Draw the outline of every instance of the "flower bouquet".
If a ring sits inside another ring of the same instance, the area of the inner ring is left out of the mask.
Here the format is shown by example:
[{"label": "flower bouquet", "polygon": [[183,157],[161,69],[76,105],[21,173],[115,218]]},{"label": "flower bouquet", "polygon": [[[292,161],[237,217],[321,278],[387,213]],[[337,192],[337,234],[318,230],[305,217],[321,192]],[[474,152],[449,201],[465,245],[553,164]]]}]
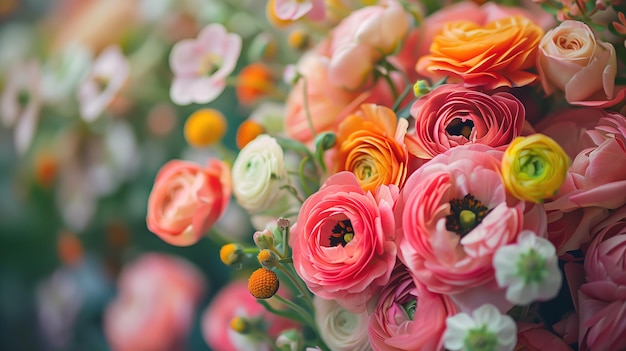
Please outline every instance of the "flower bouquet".
[{"label": "flower bouquet", "polygon": [[[206,235],[222,243],[220,261],[243,274],[215,297],[203,316],[206,342],[215,350],[614,350],[626,348],[624,258],[626,243],[626,92],[624,77],[626,23],[622,1],[543,1],[499,4],[474,2],[268,0],[266,17],[279,32],[264,44],[257,60],[233,73],[244,44],[240,36],[218,23],[209,24],[194,38],[176,43],[169,61],[174,75],[169,95],[176,104],[208,103],[217,98],[233,77],[239,103],[256,109],[237,129],[237,153],[226,159],[212,158],[203,164],[174,160],[164,165],[156,178],[148,204],[148,228],[172,245],[192,245]],[[232,199],[249,214],[256,231],[249,239],[237,240],[211,229]],[[225,123],[217,111],[190,116],[184,134],[191,144],[210,145]],[[285,43],[295,56],[277,54]],[[260,49],[252,43],[247,50]]]},{"label": "flower bouquet", "polygon": [[[140,154],[130,125],[113,117],[130,113],[132,105],[150,105],[147,127],[155,138],[173,131],[170,101],[187,114],[180,136],[196,153],[173,155],[157,142],[147,143],[145,155],[160,167],[147,198],[147,228],[170,246],[188,247],[206,239],[223,266],[210,268],[219,273],[228,266],[229,281],[215,293],[201,317],[202,335],[213,350],[471,350],[626,350],[626,74],[626,3],[620,0],[453,1],[421,0],[327,0],[209,1],[205,8],[193,2],[144,1],[143,24],[157,31],[120,40],[118,33],[128,22],[124,10],[133,1],[94,1],[88,18],[96,22],[99,13],[115,13],[116,21],[106,22],[110,31],[79,32],[95,49],[96,57],[74,45],[57,57],[72,79],[56,80],[35,62],[27,62],[3,81],[2,122],[14,130],[14,148],[22,155],[31,150],[42,102],[56,115],[80,115],[80,124],[66,141],[74,151],[67,162],[60,171],[82,170],[64,178],[63,217],[77,231],[84,229],[95,211],[93,200],[108,195],[133,174],[132,163]],[[179,350],[201,299],[205,277],[193,267],[173,257],[151,253],[125,268],[120,275],[120,293],[104,314],[104,331],[114,350]],[[241,223],[250,230],[244,237],[228,230]],[[166,17],[174,6],[187,6],[184,15]],[[86,20],[64,23],[68,36]],[[42,184],[47,180],[45,159],[37,165]],[[76,94],[77,103],[68,103],[66,90]],[[101,44],[115,36],[122,46]],[[155,338],[136,341],[148,329]],[[110,166],[86,162],[95,158]],[[109,122],[102,121],[102,114],[113,115]],[[106,129],[104,138],[91,138]],[[154,68],[165,64],[167,73]],[[157,88],[165,81],[165,94]]]}]

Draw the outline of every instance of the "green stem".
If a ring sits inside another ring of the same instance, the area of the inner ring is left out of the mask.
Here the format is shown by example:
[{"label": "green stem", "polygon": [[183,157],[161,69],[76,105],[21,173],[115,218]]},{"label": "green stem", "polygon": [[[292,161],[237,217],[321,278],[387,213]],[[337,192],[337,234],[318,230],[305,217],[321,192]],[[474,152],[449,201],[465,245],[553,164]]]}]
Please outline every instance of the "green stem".
[{"label": "green stem", "polygon": [[289,300],[282,297],[276,294],[273,297],[291,309],[304,319],[304,321],[314,330],[317,335],[319,335],[319,331],[311,313],[302,307]]},{"label": "green stem", "polygon": [[312,118],[309,107],[308,94],[308,82],[306,77],[301,75],[300,79],[303,79],[303,100],[305,112],[305,115],[313,138],[315,138],[316,134],[316,133],[312,120]]},{"label": "green stem", "polygon": [[313,303],[310,294],[309,290],[303,286],[301,280],[298,278],[288,269],[282,264],[278,264],[277,267],[280,270],[288,277],[296,287],[299,293],[307,304],[307,307],[313,308]]}]

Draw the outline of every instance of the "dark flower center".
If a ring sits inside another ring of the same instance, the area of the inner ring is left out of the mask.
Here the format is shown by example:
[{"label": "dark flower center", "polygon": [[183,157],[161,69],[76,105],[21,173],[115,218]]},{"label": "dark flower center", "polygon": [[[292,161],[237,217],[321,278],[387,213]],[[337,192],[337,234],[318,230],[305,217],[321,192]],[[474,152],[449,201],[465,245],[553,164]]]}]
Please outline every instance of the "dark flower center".
[{"label": "dark flower center", "polygon": [[468,140],[474,125],[473,121],[469,119],[463,120],[459,118],[456,118],[450,122],[446,128],[447,134],[453,136],[457,136],[461,135]]},{"label": "dark flower center", "polygon": [[340,245],[344,246],[354,238],[354,233],[352,225],[349,219],[344,220],[339,220],[333,228],[330,235],[330,245],[333,247]]},{"label": "dark flower center", "polygon": [[467,194],[462,199],[458,198],[450,200],[450,214],[446,218],[446,226],[447,230],[457,233],[463,237],[479,224],[490,211],[487,207],[483,205],[480,201],[475,199],[473,195]]}]

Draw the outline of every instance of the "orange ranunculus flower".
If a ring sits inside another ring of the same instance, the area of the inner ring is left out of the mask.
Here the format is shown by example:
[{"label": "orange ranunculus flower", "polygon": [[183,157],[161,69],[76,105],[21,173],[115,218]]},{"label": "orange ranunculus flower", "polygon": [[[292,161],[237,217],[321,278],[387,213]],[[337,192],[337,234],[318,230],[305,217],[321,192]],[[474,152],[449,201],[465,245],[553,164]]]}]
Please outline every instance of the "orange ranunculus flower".
[{"label": "orange ranunculus flower", "polygon": [[380,185],[394,184],[401,188],[407,176],[408,153],[404,145],[403,139],[407,131],[408,123],[405,119],[398,119],[393,111],[387,107],[370,104],[364,104],[356,114],[349,115],[339,126],[337,137],[337,172],[347,170],[355,174],[363,191],[374,191]]},{"label": "orange ranunculus flower", "polygon": [[489,90],[504,86],[511,87],[517,87],[526,85],[536,80],[537,74],[528,71],[534,68],[535,64],[538,44],[543,35],[543,30],[529,19],[522,16],[511,16],[494,21],[482,26],[472,22],[463,20],[447,23],[441,33],[435,37],[430,48],[430,55],[423,56],[418,62],[416,68],[418,73],[437,80],[448,75],[451,81],[462,81],[467,86],[481,86]]}]

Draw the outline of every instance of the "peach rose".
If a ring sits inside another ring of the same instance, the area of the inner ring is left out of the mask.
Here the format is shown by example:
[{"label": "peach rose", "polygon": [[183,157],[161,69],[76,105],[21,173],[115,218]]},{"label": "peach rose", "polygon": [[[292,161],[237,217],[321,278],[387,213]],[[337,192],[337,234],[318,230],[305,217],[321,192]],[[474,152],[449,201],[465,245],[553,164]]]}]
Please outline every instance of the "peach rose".
[{"label": "peach rose", "polygon": [[147,224],[149,230],[171,245],[182,246],[192,245],[202,238],[221,216],[230,200],[232,188],[229,167],[220,160],[212,159],[205,168],[192,162],[177,160],[170,161],[164,165],[158,173],[148,201]]},{"label": "peach rose", "polygon": [[334,299],[350,312],[364,312],[368,302],[388,281],[396,261],[396,245],[394,239],[395,224],[393,210],[398,192],[397,186],[380,186],[374,194],[362,190],[354,174],[343,171],[330,176],[320,189],[303,203],[297,221],[292,230],[289,243],[293,251],[294,268],[313,293],[325,299]]},{"label": "peach rose", "polygon": [[466,88],[456,84],[446,84],[436,88],[432,91],[418,100],[412,106],[410,119],[415,122],[406,137],[407,149],[414,155],[421,158],[429,159],[454,147],[466,144],[485,144],[503,151],[512,140],[521,135],[525,120],[525,110],[523,104],[512,94],[504,92],[489,94]]},{"label": "peach rose", "polygon": [[597,40],[593,31],[588,25],[579,21],[571,20],[566,20],[557,27],[547,32],[541,40],[537,57],[537,66],[544,90],[548,95],[557,89],[564,91],[567,102],[574,105],[600,106],[605,107],[616,104],[626,96],[626,90],[621,90],[619,94],[615,94],[615,78],[617,74],[617,61],[615,49],[612,44]]},{"label": "peach rose", "polygon": [[451,82],[463,82],[465,86],[480,86],[490,90],[500,87],[518,87],[527,85],[535,81],[538,76],[530,71],[535,68],[535,58],[537,51],[537,46],[543,34],[543,30],[526,17],[517,15],[496,20],[483,25],[465,20],[446,23],[441,33],[435,36],[430,47],[430,54],[423,57],[418,61],[416,68],[420,74],[435,80],[448,76]]},{"label": "peach rose", "polygon": [[626,312],[626,276],[624,272],[624,259],[626,252],[626,207],[622,207],[594,230],[600,230],[586,252],[585,257],[584,269],[587,282],[581,286],[578,295],[580,325],[579,330],[579,343],[581,351],[592,350],[613,350],[622,349],[626,342],[626,324],[624,324],[624,316]]},{"label": "peach rose", "polygon": [[387,107],[370,104],[363,104],[358,114],[348,116],[339,126],[337,137],[337,145],[338,151],[336,157],[337,171],[348,170],[355,174],[363,190],[374,192],[379,185],[386,185],[393,184],[401,188],[407,176],[408,153],[404,145],[404,136],[408,124],[405,119],[398,119],[393,111]]},{"label": "peach rose", "polygon": [[118,296],[106,307],[103,324],[105,335],[113,350],[120,351],[170,351],[180,349],[191,328],[198,303],[203,293],[205,281],[200,271],[194,266],[178,257],[162,254],[151,253],[143,255],[123,269],[118,281],[119,291]]}]

